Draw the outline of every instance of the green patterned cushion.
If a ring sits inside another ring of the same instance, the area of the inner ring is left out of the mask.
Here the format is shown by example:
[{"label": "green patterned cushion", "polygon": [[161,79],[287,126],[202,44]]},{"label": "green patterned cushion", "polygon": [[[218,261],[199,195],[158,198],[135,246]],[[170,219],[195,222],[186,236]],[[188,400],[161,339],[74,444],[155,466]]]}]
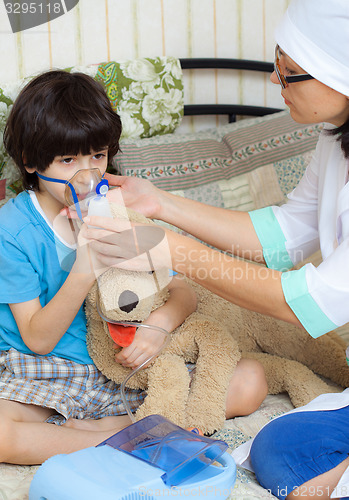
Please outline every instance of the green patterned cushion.
[{"label": "green patterned cushion", "polygon": [[103,63],[99,65],[96,77],[104,86],[114,109],[120,115],[123,126],[123,132],[122,137],[150,137],[155,135],[172,133],[180,123],[183,115],[183,95],[182,72],[179,60],[173,57],[158,57],[152,59],[148,58],[131,60],[123,62],[113,62]]},{"label": "green patterned cushion", "polygon": [[273,166],[277,175],[278,180],[280,187],[282,191],[285,195],[294,189],[300,180],[304,173],[306,167],[310,161],[313,151],[311,151],[290,158],[286,158],[280,161],[275,162]]},{"label": "green patterned cushion", "polygon": [[8,199],[15,196],[21,189],[20,183],[18,179],[19,175],[18,171],[12,159],[7,154],[4,149],[3,142],[3,134],[7,118],[12,107],[13,101],[14,100],[9,97],[15,88],[17,93],[19,88],[17,83],[16,87],[12,86],[8,89],[4,90],[0,88],[0,207]]}]

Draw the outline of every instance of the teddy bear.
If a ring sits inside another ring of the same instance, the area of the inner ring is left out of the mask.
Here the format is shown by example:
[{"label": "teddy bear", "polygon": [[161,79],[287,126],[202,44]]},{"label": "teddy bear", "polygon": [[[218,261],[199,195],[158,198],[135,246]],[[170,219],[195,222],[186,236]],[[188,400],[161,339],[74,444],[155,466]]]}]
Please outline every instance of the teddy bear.
[{"label": "teddy bear", "polygon": [[[238,307],[185,277],[195,290],[198,298],[197,310],[188,317],[170,336],[170,341],[164,350],[148,365],[131,376],[132,370],[115,362],[116,349],[131,344],[138,324],[148,317],[151,311],[159,307],[168,299],[169,269],[151,271],[128,271],[117,268],[110,268],[99,277],[86,298],[86,312],[88,323],[87,344],[90,355],[99,370],[109,378],[120,384],[127,378],[127,387],[145,390],[147,395],[135,414],[136,421],[151,414],[160,414],[181,427],[198,427],[207,435],[223,427],[225,419],[225,402],[228,385],[238,361],[243,357],[257,359],[264,366],[270,395],[287,391],[294,406],[301,406],[323,393],[340,391],[342,387],[349,387],[349,370],[345,354],[346,344],[334,331],[315,340],[303,329],[275,319]],[[155,224],[138,213],[111,204],[112,215],[136,222]],[[112,322],[130,322],[135,325],[124,329]],[[188,363],[195,363],[195,369],[189,374]],[[327,381],[317,375],[327,377]]]}]

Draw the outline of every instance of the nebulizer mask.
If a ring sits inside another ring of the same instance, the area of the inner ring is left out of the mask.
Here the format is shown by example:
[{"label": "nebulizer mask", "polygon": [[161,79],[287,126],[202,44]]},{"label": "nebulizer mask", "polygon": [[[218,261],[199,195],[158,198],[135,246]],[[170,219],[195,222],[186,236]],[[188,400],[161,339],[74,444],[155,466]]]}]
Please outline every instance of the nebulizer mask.
[{"label": "nebulizer mask", "polygon": [[68,180],[64,180],[45,176],[39,173],[36,173],[40,179],[51,182],[61,183],[66,185],[65,190],[65,201],[70,210],[75,210],[81,221],[84,214],[93,215],[98,215],[106,217],[111,217],[109,205],[106,196],[109,188],[108,181],[104,179],[98,167],[89,169],[82,169],[77,171],[72,178]]}]

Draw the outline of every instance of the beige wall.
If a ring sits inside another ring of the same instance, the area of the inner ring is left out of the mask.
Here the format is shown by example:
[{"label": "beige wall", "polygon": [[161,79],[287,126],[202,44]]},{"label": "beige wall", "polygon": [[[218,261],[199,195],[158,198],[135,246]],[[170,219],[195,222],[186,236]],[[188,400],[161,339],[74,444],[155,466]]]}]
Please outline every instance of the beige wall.
[{"label": "beige wall", "polygon": [[[179,57],[224,57],[245,58],[272,61],[274,46],[273,30],[285,10],[289,0],[81,0],[74,9],[49,23],[12,35],[3,2],[0,2],[0,40],[1,82],[8,82],[53,67],[63,67],[96,63],[103,61],[162,55],[171,55]],[[268,77],[246,73],[239,73],[232,79],[231,72],[224,70],[214,73],[198,70],[185,75],[185,102],[232,102],[283,107],[278,88],[270,83]],[[195,128],[206,126],[207,119],[202,118],[195,121]],[[193,123],[188,121],[189,128],[193,128]]]}]

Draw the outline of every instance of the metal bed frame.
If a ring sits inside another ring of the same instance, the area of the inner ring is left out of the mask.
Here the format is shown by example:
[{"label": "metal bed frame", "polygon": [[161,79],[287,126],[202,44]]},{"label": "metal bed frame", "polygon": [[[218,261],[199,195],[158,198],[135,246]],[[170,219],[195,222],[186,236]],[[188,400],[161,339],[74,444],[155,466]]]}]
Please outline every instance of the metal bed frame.
[{"label": "metal bed frame", "polygon": [[[184,116],[209,115],[228,115],[229,123],[235,122],[237,115],[258,116],[262,116],[282,111],[282,109],[278,108],[246,105],[232,104],[190,104],[184,106]],[[184,58],[179,60],[183,70],[197,69],[221,69],[242,70],[257,71],[267,73],[272,73],[274,69],[273,63],[250,60],[223,58]]]}]

